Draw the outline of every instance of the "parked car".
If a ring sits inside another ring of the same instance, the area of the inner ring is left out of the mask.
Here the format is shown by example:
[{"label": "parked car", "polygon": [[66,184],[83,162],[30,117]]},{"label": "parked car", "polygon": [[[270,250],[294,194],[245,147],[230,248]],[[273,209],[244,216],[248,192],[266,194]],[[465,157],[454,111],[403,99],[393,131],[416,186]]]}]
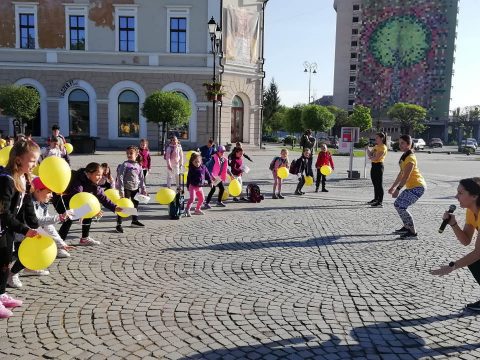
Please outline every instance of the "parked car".
[{"label": "parked car", "polygon": [[477,147],[476,147],[474,142],[470,140],[466,139],[468,140],[462,140],[458,148],[458,151],[461,153],[475,153]]},{"label": "parked car", "polygon": [[472,138],[468,138],[466,139],[467,143],[469,141],[476,147],[474,148],[478,148],[478,144],[476,139]]},{"label": "parked car", "polygon": [[429,147],[434,148],[438,147],[441,148],[443,147],[443,143],[441,139],[439,138],[432,138],[429,143]]},{"label": "parked car", "polygon": [[337,137],[335,136],[331,136],[330,138],[329,136],[330,142],[330,147],[336,149],[338,149],[339,145],[339,141]]},{"label": "parked car", "polygon": [[413,148],[416,150],[422,150],[424,149],[426,145],[425,141],[421,138],[417,138],[419,139],[412,139],[413,143]]}]

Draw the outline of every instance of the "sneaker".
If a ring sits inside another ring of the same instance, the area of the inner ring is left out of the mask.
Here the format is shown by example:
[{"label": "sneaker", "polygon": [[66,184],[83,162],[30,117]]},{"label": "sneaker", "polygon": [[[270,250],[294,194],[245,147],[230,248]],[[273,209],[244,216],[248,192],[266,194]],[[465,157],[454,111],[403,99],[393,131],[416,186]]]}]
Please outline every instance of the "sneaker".
[{"label": "sneaker", "polygon": [[15,299],[5,293],[1,295],[0,296],[0,303],[3,304],[4,307],[8,308],[12,308],[21,306],[24,303],[22,302],[24,301]]},{"label": "sneaker", "polygon": [[14,274],[10,273],[7,279],[7,283],[9,287],[14,288],[21,288],[22,286],[22,284],[19,278],[19,274]]},{"label": "sneaker", "polygon": [[211,209],[211,206],[207,203],[206,202],[203,206],[204,209]]},{"label": "sneaker", "polygon": [[121,224],[118,224],[115,229],[116,229],[116,232],[119,233],[124,233],[124,232],[123,228]]},{"label": "sneaker", "polygon": [[319,188],[318,187],[315,189],[315,193],[318,193],[319,192]]},{"label": "sneaker", "polygon": [[190,210],[186,210],[185,212],[185,216],[187,217],[191,217],[191,214]]},{"label": "sneaker", "polygon": [[468,309],[472,310],[476,310],[476,311],[480,310],[480,299],[479,301],[472,303],[467,304],[466,307]]},{"label": "sneaker", "polygon": [[217,201],[216,205],[220,207],[226,207],[226,204],[222,203],[224,202],[218,201]]},{"label": "sneaker", "polygon": [[71,256],[69,252],[67,250],[59,248],[57,251],[57,258],[67,258]]},{"label": "sneaker", "polygon": [[394,234],[402,234],[410,231],[409,229],[403,226],[403,227],[394,231]]},{"label": "sneaker", "polygon": [[303,192],[297,190],[293,193],[296,195],[303,195]]},{"label": "sneaker", "polygon": [[276,196],[278,196],[278,199],[284,199],[284,196],[280,193]]},{"label": "sneaker", "polygon": [[236,196],[235,198],[234,196],[233,201],[238,202],[239,202],[239,200]]},{"label": "sneaker", "polygon": [[100,241],[94,240],[94,239],[90,237],[85,237],[87,238],[81,238],[79,242],[79,245],[83,246],[87,246],[100,245],[101,243]]},{"label": "sneaker", "polygon": [[25,268],[22,273],[23,276],[46,276],[50,274],[51,273],[47,270],[32,270]]},{"label": "sneaker", "polygon": [[134,220],[131,222],[131,226],[136,227],[145,227],[145,225],[137,220]]},{"label": "sneaker", "polygon": [[323,192],[329,192],[327,189],[323,188],[322,191]]},{"label": "sneaker", "polygon": [[278,199],[278,196],[275,194],[273,194],[272,197],[272,199]]},{"label": "sneaker", "polygon": [[400,239],[404,239],[417,238],[418,234],[416,233],[414,233],[410,230],[407,231],[409,232],[404,232],[404,233],[400,235]]},{"label": "sneaker", "polygon": [[367,205],[371,205],[377,202],[375,199],[372,200],[366,203]]},{"label": "sneaker", "polygon": [[13,312],[5,307],[4,305],[0,303],[0,318],[4,318],[2,319],[8,318],[12,316],[13,316]]},{"label": "sneaker", "polygon": [[371,206],[371,207],[378,208],[383,208],[383,204],[379,202],[374,202],[376,203],[372,203]]},{"label": "sneaker", "polygon": [[205,214],[202,210],[198,209],[199,210],[195,210],[194,215],[204,215]]}]

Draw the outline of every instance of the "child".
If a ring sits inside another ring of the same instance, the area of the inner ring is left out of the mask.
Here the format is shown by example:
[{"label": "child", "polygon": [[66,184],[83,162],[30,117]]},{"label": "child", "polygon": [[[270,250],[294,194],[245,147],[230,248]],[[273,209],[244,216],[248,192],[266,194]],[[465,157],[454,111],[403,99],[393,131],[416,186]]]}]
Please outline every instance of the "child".
[{"label": "child", "polygon": [[44,149],[42,152],[41,156],[41,160],[43,160],[46,158],[51,156],[62,157],[62,153],[59,147],[59,140],[56,136],[52,136],[49,143],[49,147]]},{"label": "child", "polygon": [[[230,166],[232,175],[239,181],[241,186],[242,186],[243,164],[243,149],[240,147],[236,147],[231,155],[231,157],[229,161]],[[234,197],[233,200],[238,202],[240,200],[236,197]]]},{"label": "child", "polygon": [[322,184],[322,192],[328,192],[328,191],[325,187],[326,180],[326,176],[322,174],[320,170],[322,166],[327,165],[334,169],[334,164],[333,159],[331,154],[328,150],[326,144],[321,144],[321,150],[318,155],[315,166],[316,166],[317,171],[316,188],[315,192],[319,191],[320,180]]},{"label": "child", "polygon": [[5,138],[6,144],[5,146],[13,146],[14,142],[14,138],[10,136],[8,136]]},{"label": "child", "polygon": [[180,145],[176,136],[172,136],[170,143],[165,152],[165,158],[167,162],[167,170],[168,168],[167,177],[167,187],[171,187],[172,183],[172,178],[177,183],[181,168],[183,167],[183,151],[181,145]]},{"label": "child", "polygon": [[299,182],[297,186],[296,190],[294,194],[297,195],[302,195],[306,193],[301,191],[305,183],[305,176],[313,176],[313,172],[310,166],[309,165],[309,160],[311,156],[311,154],[310,149],[306,148],[303,149],[302,156],[296,161],[300,162],[298,175],[299,179]]},{"label": "child", "polygon": [[[64,214],[69,207],[70,199],[76,194],[80,192],[87,192],[92,194],[99,200],[100,204],[113,212],[118,212],[123,210],[118,207],[106,197],[102,189],[98,184],[103,175],[103,169],[99,163],[91,162],[86,167],[76,171],[63,195],[54,194],[52,202],[58,214]],[[78,245],[85,246],[100,245],[102,242],[92,239],[89,234],[92,218],[87,219],[82,219],[82,235]],[[66,219],[60,228],[59,233],[60,237],[65,241],[73,221],[70,219]]]},{"label": "child", "polygon": [[[64,221],[72,215],[70,211],[60,215],[51,216],[48,212],[48,204],[52,197],[52,191],[43,184],[39,177],[37,177],[32,180],[33,193],[32,191],[33,205],[39,226],[54,240],[57,246],[57,258],[65,258],[70,257],[68,251],[73,249],[73,247],[67,245],[59,235],[53,224]],[[25,268],[18,258],[11,268],[9,277],[7,282],[10,287],[17,288],[23,287],[19,277],[19,272]],[[25,275],[47,275],[49,274],[48,270],[33,270],[25,269],[24,271]],[[23,235],[21,235],[21,239],[23,240]]]},{"label": "child", "polygon": [[193,213],[196,215],[201,215],[205,214],[200,210],[204,200],[204,195],[202,187],[206,180],[211,187],[211,178],[210,174],[205,165],[202,164],[202,158],[200,153],[194,152],[191,156],[189,163],[189,168],[187,178],[187,187],[189,191],[190,195],[189,199],[187,203],[185,212],[187,217],[191,217],[190,209],[197,195],[198,199],[195,212]]},{"label": "child", "polygon": [[[241,149],[243,151],[242,143],[240,142],[236,142],[236,146],[235,147],[229,155],[228,158],[230,161],[233,155],[236,151],[237,149]],[[244,151],[242,156],[251,162],[253,162],[253,161]]]},{"label": "child", "polygon": [[[284,167],[289,168],[288,151],[287,149],[282,149],[281,152],[280,157],[274,157],[269,167],[272,172],[273,178],[274,178],[273,191],[272,199],[285,199],[281,192],[282,188],[282,179],[277,176],[277,172],[280,167]],[[278,194],[275,193],[278,187]]]},{"label": "child", "polygon": [[[3,210],[0,214],[0,219],[2,227],[0,235],[0,318],[9,318],[14,314],[8,309],[21,306],[23,302],[13,298],[6,294],[6,290],[7,280],[9,276],[9,265],[12,260],[13,254],[13,245],[15,233],[19,233],[27,237],[33,237],[38,235],[38,231],[31,229],[39,226],[34,223],[36,219],[32,202],[28,200],[27,185],[32,169],[36,166],[40,152],[39,146],[29,141],[19,141],[13,147],[10,153],[8,162],[0,178],[0,205]],[[24,222],[19,219],[30,217],[33,221],[31,228]],[[23,214],[19,213],[23,210]]]},{"label": "child", "polygon": [[[142,166],[137,161],[139,154],[139,149],[135,146],[128,146],[126,152],[127,156],[127,160],[120,164],[117,170],[117,188],[119,191],[121,197],[131,198],[135,208],[138,209],[139,202],[134,197],[140,192],[141,194],[146,195],[146,191]],[[144,224],[138,221],[138,216],[134,215],[132,218],[131,226],[144,227]],[[116,231],[123,234],[122,221],[122,217],[117,216],[117,222]]]},{"label": "child", "polygon": [[224,156],[225,148],[224,146],[220,145],[210,161],[212,164],[211,178],[214,185],[208,194],[206,202],[204,206],[205,209],[210,209],[211,207],[209,204],[214,193],[217,187],[219,188],[219,193],[217,201],[217,206],[226,207],[226,206],[222,201],[223,194],[225,189],[224,188],[223,182],[226,181],[227,171],[229,174],[227,163],[227,158]]},{"label": "child", "polygon": [[106,190],[111,188],[113,187],[115,183],[109,166],[108,163],[102,163],[101,166],[103,170],[103,174],[101,179],[98,184],[101,187]]},{"label": "child", "polygon": [[150,172],[151,168],[151,157],[149,152],[149,148],[148,146],[149,144],[147,139],[141,139],[140,143],[140,147],[139,154],[141,157],[141,164],[143,171],[144,176],[144,180],[145,180],[148,173]]}]

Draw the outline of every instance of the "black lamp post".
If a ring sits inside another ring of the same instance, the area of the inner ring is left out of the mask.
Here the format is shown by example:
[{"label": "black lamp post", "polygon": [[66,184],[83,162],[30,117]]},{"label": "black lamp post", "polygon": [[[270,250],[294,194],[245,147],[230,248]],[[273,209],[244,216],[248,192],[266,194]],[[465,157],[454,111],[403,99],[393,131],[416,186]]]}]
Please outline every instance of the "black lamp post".
[{"label": "black lamp post", "polygon": [[315,63],[310,63],[306,61],[305,61],[303,65],[304,65],[304,72],[307,73],[308,71],[309,75],[309,93],[307,105],[311,103],[311,79],[312,73],[314,74],[318,73],[317,72],[318,65],[314,62]]},{"label": "black lamp post", "polygon": [[[212,79],[213,83],[216,83],[216,57],[221,54],[221,47],[222,31],[220,25],[215,22],[213,15],[208,23],[208,29],[210,37],[211,43],[211,52],[213,55],[213,74]],[[213,116],[212,123],[212,138],[215,142],[215,131],[216,107],[217,98],[216,93],[212,101]]]}]

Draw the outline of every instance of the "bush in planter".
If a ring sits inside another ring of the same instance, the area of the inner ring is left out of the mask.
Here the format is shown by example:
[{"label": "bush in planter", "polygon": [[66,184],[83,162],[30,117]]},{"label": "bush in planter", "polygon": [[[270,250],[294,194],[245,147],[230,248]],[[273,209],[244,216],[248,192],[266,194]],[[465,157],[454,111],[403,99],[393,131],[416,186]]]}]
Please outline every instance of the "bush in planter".
[{"label": "bush in planter", "polygon": [[396,142],[392,142],[391,145],[392,151],[395,151],[396,152],[400,150],[399,143],[398,141],[394,141]]},{"label": "bush in planter", "polygon": [[287,135],[284,139],[283,141],[284,145],[291,145],[295,143],[296,143],[296,137],[291,135]]},{"label": "bush in planter", "polygon": [[359,142],[354,144],[354,148],[365,148],[368,144],[369,146],[369,139],[365,137],[361,137],[359,140]]}]

